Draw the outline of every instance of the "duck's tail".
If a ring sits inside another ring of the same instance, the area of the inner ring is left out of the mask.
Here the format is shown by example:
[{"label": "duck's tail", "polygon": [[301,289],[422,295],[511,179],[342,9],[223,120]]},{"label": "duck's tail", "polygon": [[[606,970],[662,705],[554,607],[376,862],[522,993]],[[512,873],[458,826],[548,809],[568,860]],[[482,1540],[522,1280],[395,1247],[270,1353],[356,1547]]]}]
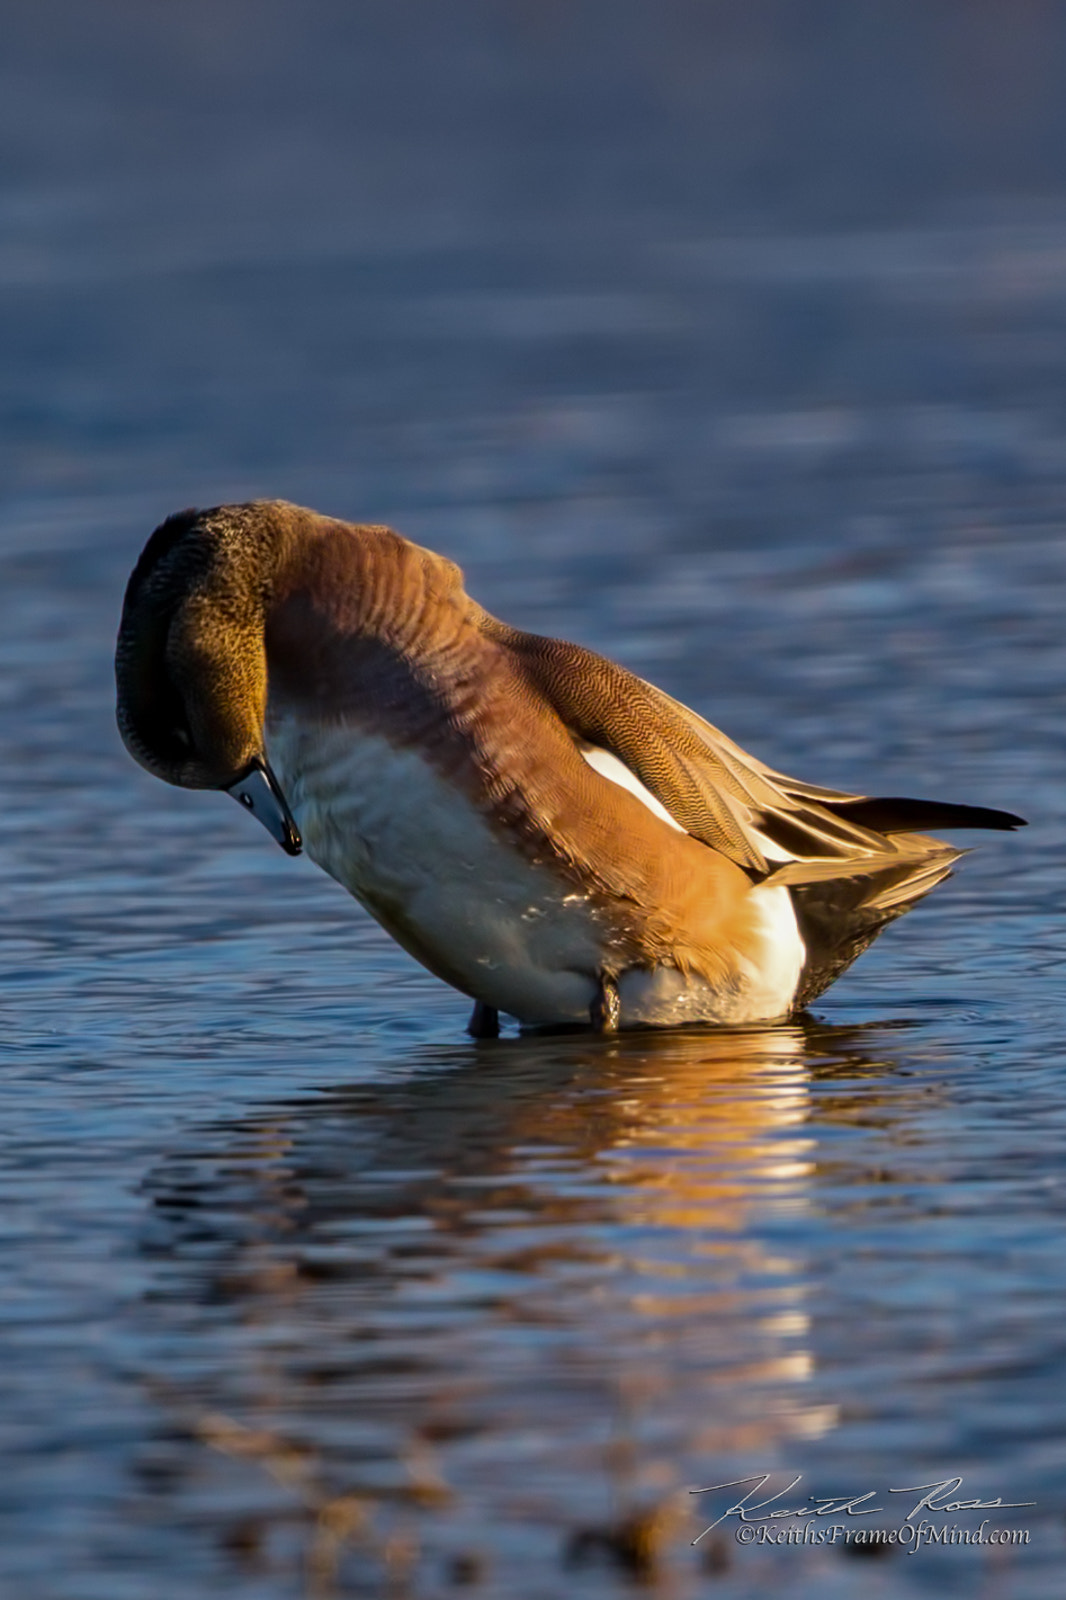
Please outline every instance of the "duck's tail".
[{"label": "duck's tail", "polygon": [[897,797],[873,797],[821,802],[826,808],[842,818],[872,831],[888,835],[911,833],[940,828],[967,828],[1010,831],[1026,825],[1025,820],[1010,812],[984,807]]},{"label": "duck's tail", "polygon": [[988,808],[895,797],[880,797],[821,802],[826,808],[850,823],[885,836],[885,851],[849,860],[793,860],[773,870],[766,883],[789,886],[807,955],[794,1005],[799,1010],[817,997],[860,955],[887,923],[904,914],[951,873],[953,863],[965,852],[917,830],[928,827],[1012,830],[1026,823],[1013,813]]},{"label": "duck's tail", "polygon": [[910,843],[923,847],[915,852],[855,861],[852,870],[842,874],[839,863],[788,863],[772,875],[768,882],[789,885],[798,926],[807,951],[794,1003],[798,1011],[812,1002],[868,947],[887,924],[902,915],[951,874],[953,864],[964,852],[920,835]]}]

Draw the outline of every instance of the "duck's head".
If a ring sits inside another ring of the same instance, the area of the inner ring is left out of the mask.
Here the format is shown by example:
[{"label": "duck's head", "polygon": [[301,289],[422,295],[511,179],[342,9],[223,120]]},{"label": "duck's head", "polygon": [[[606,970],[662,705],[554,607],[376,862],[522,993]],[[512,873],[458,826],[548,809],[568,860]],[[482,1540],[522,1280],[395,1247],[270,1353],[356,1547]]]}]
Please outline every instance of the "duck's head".
[{"label": "duck's head", "polygon": [[169,518],[151,535],[127,586],[116,651],[117,721],[125,746],[137,762],[162,780],[181,787],[225,790],[252,812],[288,854],[298,854],[302,843],[282,792],[266,760],[264,740],[267,676],[264,642],[264,607],[270,579],[263,518],[254,507],[225,507],[206,512],[186,511]]}]

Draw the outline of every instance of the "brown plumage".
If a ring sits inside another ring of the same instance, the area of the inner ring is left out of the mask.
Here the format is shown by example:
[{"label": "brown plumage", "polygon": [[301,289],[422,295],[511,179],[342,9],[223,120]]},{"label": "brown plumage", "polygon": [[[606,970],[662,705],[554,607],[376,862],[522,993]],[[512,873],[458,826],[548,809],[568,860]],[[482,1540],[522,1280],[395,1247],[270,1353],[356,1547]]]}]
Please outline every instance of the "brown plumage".
[{"label": "brown plumage", "polygon": [[809,1002],[890,922],[946,876],[959,851],[919,830],[935,826],[1013,828],[1022,820],[1006,812],[906,799],[879,799],[803,784],[765,766],[672,698],[588,649],[511,629],[466,596],[457,566],[384,528],[351,526],[284,503],[253,503],[173,516],[152,535],[129,581],[116,655],[120,730],[134,758],[168,782],[234,791],[288,848],[298,848],[297,823],[314,858],[349,888],[418,959],[478,1001],[484,1032],[499,1008],[530,1022],[564,1022],[591,1013],[607,1028],[620,1021],[769,1021]]}]

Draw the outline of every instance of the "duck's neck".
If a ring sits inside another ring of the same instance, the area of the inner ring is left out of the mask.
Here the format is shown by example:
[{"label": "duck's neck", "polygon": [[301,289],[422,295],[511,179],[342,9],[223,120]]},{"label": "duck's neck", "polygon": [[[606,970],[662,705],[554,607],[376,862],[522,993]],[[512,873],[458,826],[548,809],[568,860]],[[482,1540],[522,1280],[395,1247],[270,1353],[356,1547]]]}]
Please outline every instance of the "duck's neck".
[{"label": "duck's neck", "polygon": [[452,563],[380,526],[357,527],[302,512],[288,515],[273,546],[264,604],[264,631],[271,702],[334,707],[359,684],[364,692],[369,679],[378,682],[390,662],[392,671],[451,658],[471,647],[471,617],[478,612],[464,593],[460,570]]}]

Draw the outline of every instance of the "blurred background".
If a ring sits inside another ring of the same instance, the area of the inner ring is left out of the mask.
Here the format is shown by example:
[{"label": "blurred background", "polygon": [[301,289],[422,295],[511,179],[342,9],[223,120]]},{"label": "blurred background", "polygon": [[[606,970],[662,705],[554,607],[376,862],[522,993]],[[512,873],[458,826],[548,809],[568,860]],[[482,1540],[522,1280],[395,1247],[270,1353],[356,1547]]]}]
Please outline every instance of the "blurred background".
[{"label": "blurred background", "polygon": [[489,563],[536,544],[544,581],[589,583],[588,561],[602,552],[601,587],[654,553],[677,576],[717,546],[750,546],[768,524],[782,551],[815,541],[875,565],[924,518],[938,546],[972,545],[1006,506],[1029,526],[1057,487],[1063,460],[1062,348],[1066,235],[1066,12],[1053,0],[856,4],[666,0],[656,5],[511,0],[289,5],[269,1],[79,6],[4,6],[0,154],[4,521],[107,503],[110,525],[191,501],[282,493],[355,516],[391,516]]},{"label": "blurred background", "polygon": [[[21,1600],[361,1595],[721,1595],[1058,1596],[1066,1500],[1063,1187],[1061,619],[1066,540],[1066,7],[1058,0],[616,0],[0,1],[0,768],[4,772],[0,1304],[0,1583]],[[385,521],[463,564],[472,594],[512,622],[601,648],[692,705],[761,757],[812,782],[1005,806],[1031,817],[1026,835],[984,837],[957,877],[831,990],[813,1022],[759,1036],[465,1044],[465,1003],[421,972],[307,862],[289,863],[226,800],[165,789],[131,765],[113,728],[110,654],[125,578],[151,528],[180,506],[279,495],[352,520]],[[826,1496],[964,1472],[973,1494],[1039,1502],[1025,1552],[939,1551],[868,1566],[832,1552],[744,1552],[722,1539],[695,1550],[689,1486],[776,1468]]]}]

